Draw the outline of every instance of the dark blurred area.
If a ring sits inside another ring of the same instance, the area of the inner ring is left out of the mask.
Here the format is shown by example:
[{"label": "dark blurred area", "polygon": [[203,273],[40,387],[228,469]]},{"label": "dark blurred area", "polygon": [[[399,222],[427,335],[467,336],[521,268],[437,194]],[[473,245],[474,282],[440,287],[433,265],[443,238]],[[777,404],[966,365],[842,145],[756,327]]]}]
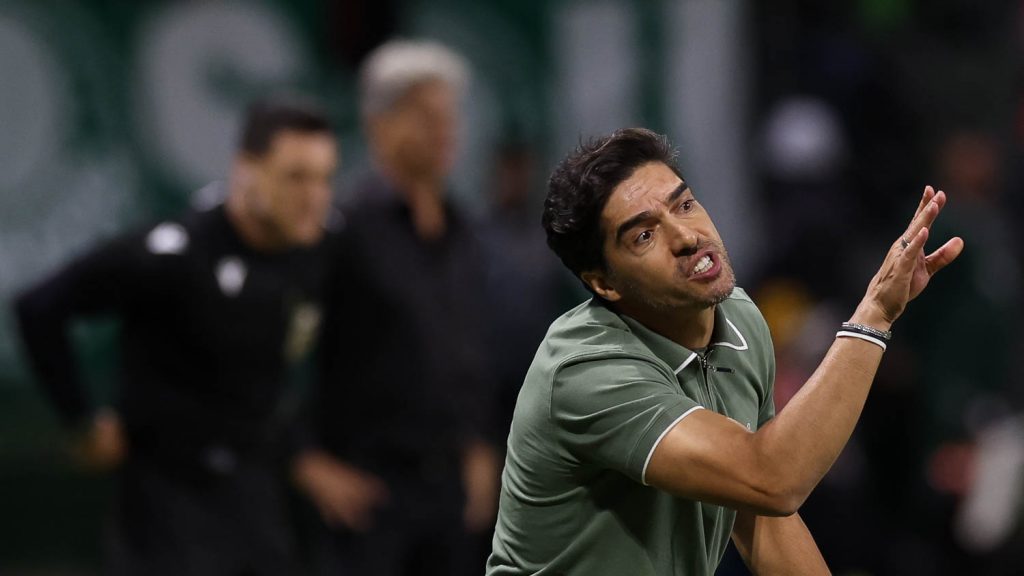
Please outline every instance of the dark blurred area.
[{"label": "dark blurred area", "polygon": [[878,255],[912,202],[911,192],[929,183],[950,193],[949,211],[933,237],[964,236],[970,248],[934,291],[915,303],[897,326],[901,342],[883,364],[853,440],[801,511],[835,574],[1022,574],[1020,489],[1022,485],[1019,377],[1012,361],[1022,342],[1012,327],[1019,321],[1020,239],[1014,222],[1020,215],[1021,91],[1021,3],[1009,2],[974,3],[955,0],[924,4],[908,2],[846,2],[825,6],[809,2],[786,2],[756,9],[758,101],[756,108],[763,209],[773,231],[771,252],[754,284],[756,297],[773,329],[778,360],[777,409],[781,409],[817,364],[828,343],[829,327],[846,316]]},{"label": "dark blurred area", "polygon": [[[780,411],[814,370],[927,184],[947,192],[950,200],[932,238],[964,237],[967,250],[901,318],[857,430],[842,456],[800,511],[835,575],[1024,575],[1024,407],[1020,382],[1022,249],[1018,221],[1024,211],[1024,1],[876,0],[745,2],[734,0],[551,2],[536,0],[148,2],[0,0],[0,299],[0,574],[79,575],[102,573],[102,538],[116,492],[112,476],[82,469],[67,453],[72,439],[30,372],[11,312],[12,297],[99,242],[221,199],[211,181],[227,180],[245,105],[270,92],[289,90],[317,96],[338,128],[341,170],[335,181],[337,201],[349,211],[383,167],[360,107],[358,68],[373,48],[396,36],[436,39],[464,57],[470,73],[458,114],[455,162],[442,173],[444,197],[387,212],[359,207],[360,265],[379,274],[379,285],[344,287],[356,292],[359,331],[334,349],[333,377],[376,374],[371,357],[404,387],[354,398],[361,402],[397,402],[427,423],[432,396],[453,393],[438,386],[415,388],[418,368],[444,377],[472,373],[473,419],[488,415],[472,436],[500,456],[519,385],[549,322],[586,295],[546,247],[539,218],[548,170],[580,137],[634,124],[665,132],[679,148],[686,178],[712,213],[736,265],[739,284],[748,290],[772,327],[777,357],[776,406]],[[486,464],[460,470],[456,448],[439,449],[431,464],[419,449],[387,460],[373,442],[397,433],[387,411],[361,410],[343,390],[314,412],[344,438],[321,446],[343,462],[350,455],[380,476],[400,476],[399,498],[441,504],[421,509],[419,535],[445,523],[472,487],[494,481]],[[97,406],[116,403],[122,326],[116,317],[76,322],[71,335],[84,383]],[[297,553],[310,574],[323,559],[324,525],[307,493],[293,488],[290,497]],[[311,362],[293,368],[280,411],[302,421],[323,367]],[[481,573],[489,544],[486,528],[459,540]],[[440,446],[457,433],[444,426],[426,430],[408,446]],[[413,278],[450,300],[386,289]],[[424,306],[417,334],[395,314],[405,306]],[[412,350],[382,360],[363,337]],[[432,492],[431,478],[468,483],[461,493]],[[718,574],[747,574],[736,554],[730,553]],[[436,240],[454,235],[474,253],[468,256]],[[345,366],[352,345],[358,351],[359,370]],[[400,243],[379,230],[410,232]],[[443,346],[459,348],[441,359]]]}]

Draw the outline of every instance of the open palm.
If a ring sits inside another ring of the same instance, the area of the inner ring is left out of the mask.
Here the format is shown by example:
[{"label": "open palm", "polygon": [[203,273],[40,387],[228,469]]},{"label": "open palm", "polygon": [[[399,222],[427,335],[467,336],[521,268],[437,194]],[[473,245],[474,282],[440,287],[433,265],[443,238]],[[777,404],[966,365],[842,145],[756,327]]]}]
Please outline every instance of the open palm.
[{"label": "open palm", "polygon": [[929,235],[929,229],[946,203],[946,195],[943,191],[936,192],[931,186],[927,186],[917,209],[905,233],[894,243],[868,289],[868,296],[890,324],[901,315],[907,303],[917,297],[928,284],[933,275],[957,258],[965,246],[961,238],[954,237],[930,254],[925,254],[924,247]]},{"label": "open palm", "polygon": [[[909,287],[909,300],[916,298],[925,288],[933,275],[957,258],[962,251],[964,246],[963,240],[957,236],[949,240],[930,254],[925,255],[923,245],[914,252],[914,265]],[[931,186],[927,186],[914,218],[908,231],[907,240],[919,233],[920,229],[930,229],[931,225],[946,202],[946,195],[940,190],[937,194]],[[915,224],[919,229],[914,229]]]}]

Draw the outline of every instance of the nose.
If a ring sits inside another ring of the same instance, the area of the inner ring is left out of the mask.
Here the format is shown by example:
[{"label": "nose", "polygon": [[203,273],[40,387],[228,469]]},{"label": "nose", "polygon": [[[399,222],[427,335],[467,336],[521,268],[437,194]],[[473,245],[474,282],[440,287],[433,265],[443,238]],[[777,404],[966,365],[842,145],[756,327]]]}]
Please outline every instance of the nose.
[{"label": "nose", "polygon": [[669,236],[669,245],[674,255],[679,256],[691,255],[696,252],[699,245],[699,236],[697,232],[690,227],[683,223],[678,221],[670,221],[664,225]]}]

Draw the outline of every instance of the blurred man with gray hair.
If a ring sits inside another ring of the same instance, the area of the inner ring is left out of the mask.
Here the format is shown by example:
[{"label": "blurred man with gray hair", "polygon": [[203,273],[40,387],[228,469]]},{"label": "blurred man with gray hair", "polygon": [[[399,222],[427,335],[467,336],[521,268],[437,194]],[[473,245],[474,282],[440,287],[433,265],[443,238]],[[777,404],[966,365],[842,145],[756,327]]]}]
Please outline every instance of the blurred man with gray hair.
[{"label": "blurred man with gray hair", "polygon": [[461,574],[480,567],[467,557],[473,535],[491,527],[496,506],[497,460],[488,441],[493,387],[484,340],[483,272],[477,243],[467,221],[445,197],[457,147],[460,100],[468,78],[464,59],[438,43],[402,40],[385,43],[367,57],[360,74],[361,112],[373,164],[371,173],[362,181],[345,213],[346,226],[341,235],[337,278],[329,290],[323,349],[324,367],[315,416],[316,444],[296,464],[295,478],[333,529],[323,568],[329,573],[388,575],[415,574]]}]

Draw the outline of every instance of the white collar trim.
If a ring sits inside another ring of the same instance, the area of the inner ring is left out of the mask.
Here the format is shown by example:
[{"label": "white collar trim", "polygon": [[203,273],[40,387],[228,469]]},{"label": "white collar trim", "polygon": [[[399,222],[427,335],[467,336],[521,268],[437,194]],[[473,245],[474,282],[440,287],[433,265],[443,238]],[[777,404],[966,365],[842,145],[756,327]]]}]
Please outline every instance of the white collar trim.
[{"label": "white collar trim", "polygon": [[733,344],[728,342],[717,342],[710,345],[712,346],[722,346],[734,349],[740,351],[748,350],[748,345],[746,340],[736,327],[729,319],[725,318],[726,322],[740,340],[740,345]]},{"label": "white collar trim", "polygon": [[[739,351],[744,351],[749,349],[748,343],[742,334],[734,324],[728,319],[723,317],[728,325],[739,339],[740,343],[739,345],[724,341],[711,343],[709,346],[720,346],[730,348]],[[694,351],[679,367],[674,370],[674,374],[678,374],[683,370],[698,356]]]},{"label": "white collar trim", "polygon": [[675,374],[678,374],[684,369],[697,357],[697,353],[693,352],[675,371],[674,370]]}]

